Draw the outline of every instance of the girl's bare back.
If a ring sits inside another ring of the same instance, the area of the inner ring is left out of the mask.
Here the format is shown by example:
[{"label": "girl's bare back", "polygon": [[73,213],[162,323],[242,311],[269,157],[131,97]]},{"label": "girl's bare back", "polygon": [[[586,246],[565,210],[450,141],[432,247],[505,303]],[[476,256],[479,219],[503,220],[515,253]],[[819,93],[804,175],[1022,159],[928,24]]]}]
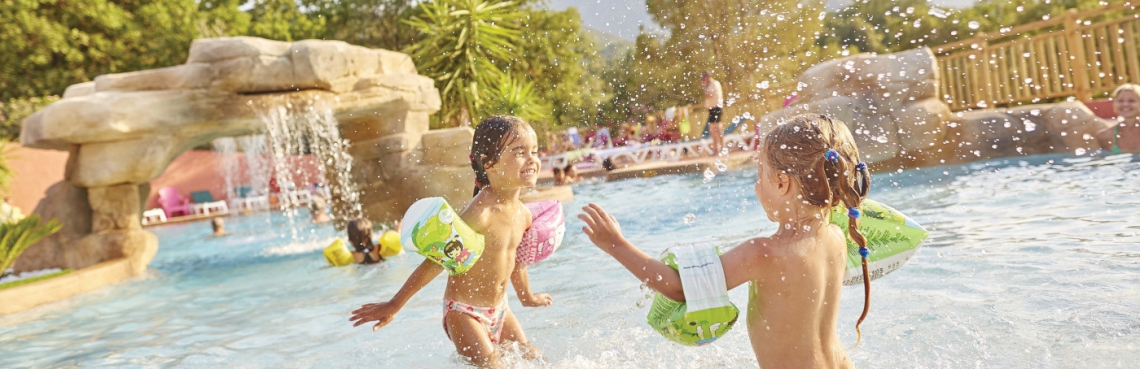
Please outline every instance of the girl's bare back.
[{"label": "girl's bare back", "polygon": [[750,340],[761,368],[849,368],[853,366],[837,335],[836,325],[847,251],[842,231],[834,225],[828,225],[817,230],[805,232],[796,232],[790,235],[779,233],[770,238],[758,238],[741,246],[757,267],[749,269],[754,273],[749,288],[748,324]]}]

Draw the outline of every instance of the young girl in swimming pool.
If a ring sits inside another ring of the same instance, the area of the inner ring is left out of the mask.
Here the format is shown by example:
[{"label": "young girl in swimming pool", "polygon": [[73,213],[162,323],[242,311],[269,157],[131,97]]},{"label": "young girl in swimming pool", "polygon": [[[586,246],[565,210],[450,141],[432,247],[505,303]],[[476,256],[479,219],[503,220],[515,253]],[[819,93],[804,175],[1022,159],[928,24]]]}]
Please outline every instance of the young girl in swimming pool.
[{"label": "young girl in swimming pool", "polygon": [[[849,207],[850,225],[847,230],[858,245],[864,247],[866,241],[857,229],[858,210],[869,188],[870,177],[849,131],[844,124],[819,115],[798,115],[769,132],[757,153],[758,173],[755,192],[770,220],[780,224],[773,236],[753,238],[724,253],[721,258],[728,290],[749,282],[748,331],[759,365],[764,368],[853,367],[837,335],[836,325],[847,256],[846,237],[842,229],[830,223],[830,208],[840,205]],[[589,204],[580,217],[586,224],[583,230],[593,243],[616,259],[639,279],[664,296],[677,301],[684,301],[683,287],[677,271],[640,250],[624,238],[617,220],[595,204]],[[866,302],[856,330],[866,316],[870,292],[865,258],[863,267]]]},{"label": "young girl in swimming pool", "polygon": [[1115,88],[1113,95],[1113,107],[1117,117],[1118,123],[1114,126],[1098,132],[1097,137],[1102,148],[1116,154],[1127,152],[1135,153],[1140,151],[1140,86],[1133,84],[1127,83]]},{"label": "young girl in swimming pool", "polygon": [[[484,250],[479,261],[463,274],[449,276],[444,298],[444,329],[460,354],[479,366],[502,367],[498,347],[505,343],[517,343],[524,357],[531,359],[541,356],[540,351],[529,342],[519,322],[508,308],[506,294],[508,281],[512,284],[522,305],[530,307],[551,305],[552,299],[548,294],[531,294],[525,263],[516,263],[516,250],[532,220],[529,210],[519,199],[520,189],[535,186],[540,164],[537,155],[537,142],[534,130],[518,117],[496,116],[482,121],[475,130],[471,153],[472,166],[476,175],[475,195],[471,203],[460,215],[464,222],[484,237]],[[430,260],[425,260],[412,274],[397,294],[388,302],[368,304],[353,312],[354,327],[375,320],[374,331],[391,322],[401,307],[417,292],[443,271],[442,267]]]}]

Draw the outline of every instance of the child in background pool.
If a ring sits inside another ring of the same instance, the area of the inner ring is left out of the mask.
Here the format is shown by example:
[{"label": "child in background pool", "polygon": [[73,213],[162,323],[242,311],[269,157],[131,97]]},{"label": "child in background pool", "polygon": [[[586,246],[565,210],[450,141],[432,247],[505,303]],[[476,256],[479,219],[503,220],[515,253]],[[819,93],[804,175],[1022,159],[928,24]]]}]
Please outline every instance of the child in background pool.
[{"label": "child in background pool", "polygon": [[[769,132],[757,153],[758,173],[755,191],[770,220],[780,224],[773,236],[753,238],[724,253],[721,258],[727,287],[731,289],[744,283],[749,282],[748,331],[759,365],[765,368],[853,367],[838,337],[836,328],[842,284],[847,257],[846,237],[842,229],[830,223],[831,207],[838,205],[848,206],[851,219],[848,233],[862,248],[866,241],[857,229],[858,210],[868,190],[870,178],[848,128],[842,123],[817,115],[798,115]],[[639,279],[670,299],[684,301],[683,287],[677,271],[641,251],[624,238],[617,220],[595,204],[589,204],[580,217],[586,224],[583,230],[593,243],[616,259]],[[866,299],[863,312],[856,326],[866,317],[870,293],[865,258],[863,266]]]},{"label": "child in background pool", "polygon": [[577,172],[575,165],[571,163],[572,164],[567,164],[563,171],[563,184],[571,184],[576,182],[580,179]]},{"label": "child in background pool", "polygon": [[562,168],[556,167],[552,169],[552,171],[554,180],[554,184],[557,186],[565,185],[565,178],[564,173]]},{"label": "child in background pool", "polygon": [[[541,352],[528,341],[520,324],[507,306],[507,282],[511,283],[523,306],[547,306],[553,302],[548,294],[531,294],[525,264],[515,262],[517,248],[532,220],[529,210],[519,199],[521,189],[535,186],[540,164],[537,155],[537,141],[534,130],[518,117],[496,116],[482,121],[475,130],[471,153],[472,164],[476,177],[475,195],[471,203],[460,215],[464,222],[484,237],[485,247],[480,259],[466,273],[449,276],[444,298],[444,329],[460,354],[478,366],[501,367],[499,347],[505,343],[517,343],[524,357],[531,359],[539,357]],[[365,305],[353,312],[354,327],[376,320],[374,331],[391,322],[401,307],[417,292],[443,271],[442,266],[426,259],[412,274],[400,290],[390,301]]]},{"label": "child in background pool", "polygon": [[372,239],[372,224],[368,219],[358,218],[348,222],[347,229],[349,244],[353,249],[352,254],[355,262],[359,264],[373,264],[386,260],[380,253],[380,248],[375,245]]}]

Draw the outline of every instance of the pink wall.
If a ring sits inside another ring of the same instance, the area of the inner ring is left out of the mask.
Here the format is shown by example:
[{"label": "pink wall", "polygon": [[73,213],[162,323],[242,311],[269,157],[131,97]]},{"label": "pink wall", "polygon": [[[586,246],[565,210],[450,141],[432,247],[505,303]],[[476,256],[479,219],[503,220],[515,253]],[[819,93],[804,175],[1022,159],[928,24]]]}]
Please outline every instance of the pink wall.
[{"label": "pink wall", "polygon": [[[52,185],[63,180],[68,156],[67,152],[51,150],[43,150],[22,147],[14,143],[10,143],[11,153],[8,159],[9,165],[15,173],[12,179],[7,197],[12,204],[20,208],[24,214],[30,214],[43,197],[46,190]],[[163,174],[151,181],[151,192],[148,197],[147,208],[157,208],[157,193],[159,189],[170,186],[178,189],[184,196],[189,197],[191,192],[209,190],[214,198],[218,200],[226,199],[225,181],[223,175],[224,159],[218,157],[211,151],[190,151],[182,154],[169,165]],[[293,157],[300,170],[294,170],[293,180],[300,187],[316,182],[325,182],[320,178],[316,178],[319,173],[315,159],[310,156]],[[236,153],[231,160],[237,160],[239,169],[245,167],[245,153]],[[249,183],[249,176],[240,176],[233,181],[235,186]],[[242,169],[238,172],[246,172]]]},{"label": "pink wall", "polygon": [[25,215],[30,214],[43,197],[46,190],[52,185],[63,180],[68,154],[67,152],[61,151],[35,149],[22,147],[15,143],[7,143],[11,151],[8,157],[8,163],[11,169],[15,172],[12,178],[7,196],[12,204],[20,208]]},{"label": "pink wall", "polygon": [[1106,119],[1111,119],[1115,118],[1115,113],[1112,105],[1112,101],[1108,99],[1100,100],[1085,102],[1083,103],[1092,110],[1094,114],[1101,118]]},{"label": "pink wall", "polygon": [[[147,209],[159,208],[157,201],[159,190],[165,187],[176,187],[187,199],[194,192],[206,190],[210,191],[215,200],[226,200],[227,193],[224,175],[226,160],[236,160],[239,173],[247,173],[246,157],[245,153],[236,153],[230,158],[223,158],[210,151],[196,151],[192,150],[184,153],[174,160],[167,168],[163,174],[151,181],[151,191],[148,197]],[[316,160],[311,156],[292,157],[293,162],[298,164],[292,178],[298,187],[305,188],[313,182],[325,182],[319,175]],[[249,175],[238,175],[233,181],[233,186],[238,186],[250,184]]]}]

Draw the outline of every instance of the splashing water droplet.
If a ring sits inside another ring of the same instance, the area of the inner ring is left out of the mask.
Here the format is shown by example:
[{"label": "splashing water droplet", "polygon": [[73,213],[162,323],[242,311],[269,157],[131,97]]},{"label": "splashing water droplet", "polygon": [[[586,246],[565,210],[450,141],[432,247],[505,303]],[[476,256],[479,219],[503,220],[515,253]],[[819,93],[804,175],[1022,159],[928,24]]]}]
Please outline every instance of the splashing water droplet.
[{"label": "splashing water droplet", "polygon": [[725,148],[722,148],[720,152],[720,156],[727,156],[729,152],[729,150],[726,146]]},{"label": "splashing water droplet", "polygon": [[716,177],[716,174],[710,169],[712,168],[706,168],[703,175],[704,177],[704,182],[707,183],[712,180]]},{"label": "splashing water droplet", "polygon": [[1075,151],[1075,155],[1079,155],[1078,156],[1086,154],[1087,150],[1084,148],[1077,148]]},{"label": "splashing water droplet", "polygon": [[728,169],[727,165],[719,160],[718,159],[715,163],[716,169],[720,172],[724,172]]},{"label": "splashing water droplet", "polygon": [[692,213],[689,213],[683,216],[683,222],[687,225],[693,224],[696,220],[696,215]]},{"label": "splashing water droplet", "polygon": [[980,23],[976,21],[971,21],[967,24],[970,29],[974,29],[975,30],[979,28],[980,28]]}]

